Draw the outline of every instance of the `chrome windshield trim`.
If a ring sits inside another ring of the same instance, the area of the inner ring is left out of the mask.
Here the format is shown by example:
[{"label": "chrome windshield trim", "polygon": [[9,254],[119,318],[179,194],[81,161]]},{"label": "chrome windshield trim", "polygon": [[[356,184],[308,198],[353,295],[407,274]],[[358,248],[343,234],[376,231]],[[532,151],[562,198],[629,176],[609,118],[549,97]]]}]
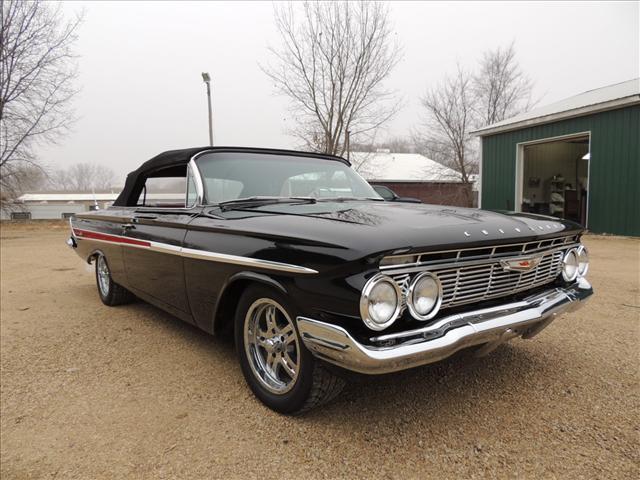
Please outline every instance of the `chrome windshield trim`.
[{"label": "chrome windshield trim", "polygon": [[195,161],[196,158],[202,154],[210,152],[210,150],[206,151],[200,152],[191,157],[189,162],[189,166],[193,174],[196,185],[197,197],[196,201],[196,205],[200,206],[204,204],[204,185],[200,171]]}]

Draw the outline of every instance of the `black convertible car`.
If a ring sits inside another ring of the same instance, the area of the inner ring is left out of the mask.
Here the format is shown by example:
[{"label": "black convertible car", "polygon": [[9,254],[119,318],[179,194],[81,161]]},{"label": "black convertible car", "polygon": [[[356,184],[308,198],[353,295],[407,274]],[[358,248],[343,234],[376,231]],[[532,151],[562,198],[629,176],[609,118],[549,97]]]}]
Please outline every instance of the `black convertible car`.
[{"label": "black convertible car", "polygon": [[[473,347],[484,355],[512,337],[532,338],[559,314],[577,307],[593,293],[586,277],[589,256],[580,242],[582,227],[556,218],[419,204],[385,202],[342,158],[301,152],[239,148],[206,147],[163,152],[128,175],[124,189],[111,208],[77,215],[71,222],[70,246],[86,261],[95,263],[97,286],[102,303],[112,306],[141,298],[210,333],[233,330],[243,374],[256,396],[272,409],[285,413],[300,412],[333,398],[343,388],[341,369],[373,374],[397,371],[443,359],[464,348]],[[170,194],[166,191],[184,190],[184,194]]]}]

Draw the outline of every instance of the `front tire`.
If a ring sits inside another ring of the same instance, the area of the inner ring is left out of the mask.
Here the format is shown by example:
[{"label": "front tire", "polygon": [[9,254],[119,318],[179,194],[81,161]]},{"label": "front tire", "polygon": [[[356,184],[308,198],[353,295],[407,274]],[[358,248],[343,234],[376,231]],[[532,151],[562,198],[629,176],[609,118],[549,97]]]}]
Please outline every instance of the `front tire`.
[{"label": "front tire", "polygon": [[298,333],[295,323],[295,312],[285,296],[274,290],[260,285],[254,285],[245,290],[240,299],[236,312],[234,333],[236,348],[244,376],[253,393],[268,407],[280,413],[289,414],[300,413],[325,403],[337,396],[344,386],[344,381],[332,373],[314,357],[304,345]]},{"label": "front tire", "polygon": [[133,294],[112,280],[111,273],[106,257],[102,254],[98,254],[95,259],[95,271],[97,288],[101,301],[108,306],[115,306],[123,304],[130,303],[134,298]]}]

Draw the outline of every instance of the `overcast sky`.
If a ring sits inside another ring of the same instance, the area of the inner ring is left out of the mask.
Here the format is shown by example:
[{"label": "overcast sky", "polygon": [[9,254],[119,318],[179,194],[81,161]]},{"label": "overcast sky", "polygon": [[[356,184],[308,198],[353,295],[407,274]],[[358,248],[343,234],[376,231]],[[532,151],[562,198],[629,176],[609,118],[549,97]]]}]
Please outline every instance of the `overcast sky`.
[{"label": "overcast sky", "polygon": [[[70,15],[84,8],[85,20],[78,37],[80,95],[74,100],[79,121],[59,145],[40,148],[41,160],[52,166],[65,166],[83,161],[108,165],[121,177],[147,159],[167,149],[208,144],[206,98],[200,72],[209,71],[213,82],[214,127],[215,144],[295,148],[297,142],[286,133],[290,122],[285,98],[276,96],[272,85],[258,65],[269,61],[267,46],[277,44],[278,39],[273,20],[273,4],[266,2],[173,3],[169,2],[66,3],[63,10]],[[405,55],[387,83],[402,95],[406,106],[377,138],[406,135],[420,122],[419,97],[458,63],[472,69],[484,50],[515,42],[520,65],[535,80],[535,92],[545,104],[588,90],[640,76],[639,4],[635,2],[620,3],[548,2],[473,2],[439,3],[395,2],[390,4],[391,17]]]}]

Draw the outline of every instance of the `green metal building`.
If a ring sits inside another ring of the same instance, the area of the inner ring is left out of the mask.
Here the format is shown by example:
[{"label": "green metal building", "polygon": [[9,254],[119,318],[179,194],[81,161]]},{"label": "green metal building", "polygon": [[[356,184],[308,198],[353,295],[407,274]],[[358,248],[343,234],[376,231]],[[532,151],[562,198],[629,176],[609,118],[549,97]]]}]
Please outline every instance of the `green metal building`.
[{"label": "green metal building", "polygon": [[544,214],[570,219],[586,225],[590,232],[640,236],[640,78],[589,91],[550,105],[542,107],[473,132],[480,137],[480,207],[487,209],[511,210]]}]

